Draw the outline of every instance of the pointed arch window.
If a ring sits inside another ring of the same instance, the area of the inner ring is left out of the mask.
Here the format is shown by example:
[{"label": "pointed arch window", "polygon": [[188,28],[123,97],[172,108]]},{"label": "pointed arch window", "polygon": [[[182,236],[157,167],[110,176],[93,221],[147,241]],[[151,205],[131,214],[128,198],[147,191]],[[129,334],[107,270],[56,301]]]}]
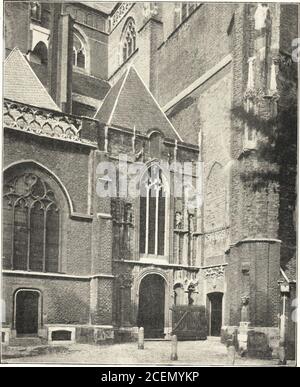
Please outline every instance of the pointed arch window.
[{"label": "pointed arch window", "polygon": [[24,174],[14,178],[4,186],[3,209],[4,214],[3,231],[3,244],[4,260],[3,265],[5,269],[47,272],[57,272],[59,268],[59,241],[60,219],[60,211],[54,193],[46,182],[36,175],[32,173],[24,173]]},{"label": "pointed arch window", "polygon": [[86,67],[86,49],[82,41],[77,34],[74,34],[73,43],[73,66],[80,69],[85,69]]},{"label": "pointed arch window", "polygon": [[165,240],[166,218],[166,199],[167,191],[163,180],[161,168],[156,165],[152,165],[144,174],[141,181],[140,200],[140,253],[147,255],[165,255]]},{"label": "pointed arch window", "polygon": [[123,62],[124,62],[133,54],[136,49],[136,32],[135,23],[134,21],[131,17],[127,22],[124,29],[122,37],[122,54]]}]

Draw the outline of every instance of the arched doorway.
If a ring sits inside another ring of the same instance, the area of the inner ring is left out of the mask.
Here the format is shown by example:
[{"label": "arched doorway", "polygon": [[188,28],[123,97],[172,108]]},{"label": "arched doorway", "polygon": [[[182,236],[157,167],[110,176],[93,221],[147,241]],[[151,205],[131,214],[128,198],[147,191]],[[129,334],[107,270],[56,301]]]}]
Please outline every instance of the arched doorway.
[{"label": "arched doorway", "polygon": [[212,336],[220,336],[221,332],[222,322],[222,307],[223,293],[219,292],[215,292],[208,294],[208,298],[209,324],[209,335]]},{"label": "arched doorway", "polygon": [[157,274],[150,274],[142,278],[139,289],[139,297],[138,316],[137,323],[139,327],[143,327],[145,338],[164,338],[165,308],[165,281],[163,277]]},{"label": "arched doorway", "polygon": [[37,290],[25,290],[20,290],[16,293],[15,300],[15,321],[16,331],[17,335],[37,335],[39,326],[40,294]]}]

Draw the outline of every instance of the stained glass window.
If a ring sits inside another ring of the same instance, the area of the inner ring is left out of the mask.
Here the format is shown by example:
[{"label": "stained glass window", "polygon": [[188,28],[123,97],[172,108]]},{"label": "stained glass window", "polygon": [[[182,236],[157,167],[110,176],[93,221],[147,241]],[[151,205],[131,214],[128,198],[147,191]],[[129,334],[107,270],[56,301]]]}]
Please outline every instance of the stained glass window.
[{"label": "stained glass window", "polygon": [[32,173],[26,173],[17,177],[4,185],[3,212],[4,217],[3,222],[4,231],[3,236],[3,243],[4,257],[3,261],[4,269],[58,272],[59,248],[59,236],[60,222],[59,209],[57,205],[54,193],[47,184],[39,177]]},{"label": "stained glass window", "polygon": [[161,169],[156,165],[152,165],[143,176],[141,183],[140,212],[140,254],[161,255],[165,255],[165,239],[166,197],[166,191],[163,182]]}]

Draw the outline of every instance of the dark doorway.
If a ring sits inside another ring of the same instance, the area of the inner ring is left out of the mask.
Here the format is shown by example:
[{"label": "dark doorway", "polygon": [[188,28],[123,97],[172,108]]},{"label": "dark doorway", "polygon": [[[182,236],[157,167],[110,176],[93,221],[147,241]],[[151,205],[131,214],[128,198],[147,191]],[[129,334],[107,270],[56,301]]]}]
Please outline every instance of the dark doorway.
[{"label": "dark doorway", "polygon": [[36,291],[29,291],[19,291],[16,296],[16,331],[18,335],[38,335],[39,311],[39,293]]},{"label": "dark doorway", "polygon": [[221,332],[222,322],[222,305],[223,293],[217,292],[212,293],[208,294],[209,306],[209,312],[210,310],[209,317],[210,321],[209,322],[210,332],[208,333],[212,336],[220,336]]},{"label": "dark doorway", "polygon": [[165,297],[165,282],[163,278],[159,275],[151,274],[142,279],[139,291],[139,295],[138,326],[144,328],[144,334],[145,338],[164,338],[164,319]]}]

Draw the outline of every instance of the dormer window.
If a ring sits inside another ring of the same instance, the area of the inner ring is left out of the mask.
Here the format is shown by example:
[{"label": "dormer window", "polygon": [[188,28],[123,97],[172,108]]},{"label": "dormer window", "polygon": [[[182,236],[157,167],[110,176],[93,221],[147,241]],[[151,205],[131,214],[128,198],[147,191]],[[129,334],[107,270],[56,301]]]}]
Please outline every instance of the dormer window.
[{"label": "dormer window", "polygon": [[134,21],[131,17],[126,23],[123,31],[122,38],[122,57],[124,63],[132,54],[133,54],[136,49],[136,34],[135,23]]},{"label": "dormer window", "polygon": [[32,19],[39,21],[41,21],[41,4],[38,2],[31,2],[30,5],[30,14]]}]

